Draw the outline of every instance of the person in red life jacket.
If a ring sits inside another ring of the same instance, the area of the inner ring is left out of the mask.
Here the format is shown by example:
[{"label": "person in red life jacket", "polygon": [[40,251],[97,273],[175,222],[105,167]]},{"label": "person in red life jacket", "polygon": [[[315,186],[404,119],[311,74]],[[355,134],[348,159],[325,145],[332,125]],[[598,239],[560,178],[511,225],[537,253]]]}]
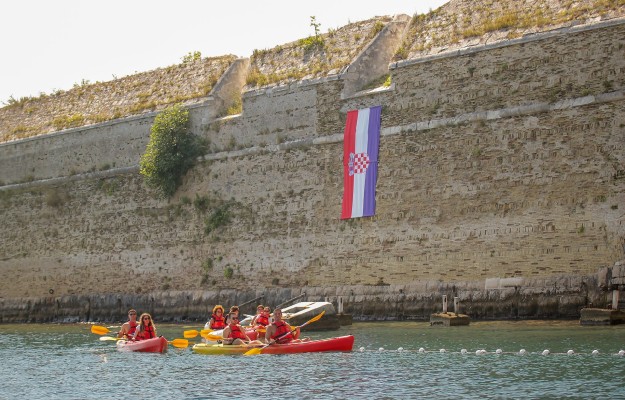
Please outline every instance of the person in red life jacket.
[{"label": "person in red life jacket", "polygon": [[224,329],[226,326],[226,322],[223,314],[225,309],[220,305],[216,305],[213,309],[211,317],[208,324],[209,329],[216,330]]},{"label": "person in red life jacket", "polygon": [[128,312],[129,321],[124,323],[121,328],[117,335],[118,338],[126,338],[131,337],[134,335],[137,325],[138,325],[136,319],[137,314],[134,309],[130,309]]},{"label": "person in red life jacket", "polygon": [[264,311],[268,318],[268,327],[272,322],[273,324],[273,317],[271,315],[271,310],[269,306],[265,306]]},{"label": "person in red life jacket", "polygon": [[259,305],[258,309],[258,314],[254,318],[251,323],[251,325],[255,330],[259,339],[263,340],[266,332],[266,328],[270,323],[270,308],[267,306],[263,307],[262,305]]},{"label": "person in red life jacket", "polygon": [[142,313],[140,318],[139,323],[134,335],[133,340],[145,340],[157,337],[155,325],[150,314],[146,313]]},{"label": "person in red life jacket", "polygon": [[280,308],[276,308],[273,314],[274,322],[267,327],[265,337],[268,343],[275,343],[282,344],[287,343],[299,338],[300,333],[299,328],[293,329],[289,324],[282,320],[282,311]]},{"label": "person in red life jacket", "polygon": [[239,345],[243,344],[254,345],[261,345],[262,343],[255,340],[251,340],[239,323],[238,315],[229,315],[228,319],[229,323],[227,327],[223,331],[223,336],[224,338],[222,342],[225,345]]},{"label": "person in red life jacket", "polygon": [[250,325],[253,326],[258,325],[256,324],[256,320],[264,311],[264,307],[261,303],[257,306],[257,310],[256,314],[253,318]]}]

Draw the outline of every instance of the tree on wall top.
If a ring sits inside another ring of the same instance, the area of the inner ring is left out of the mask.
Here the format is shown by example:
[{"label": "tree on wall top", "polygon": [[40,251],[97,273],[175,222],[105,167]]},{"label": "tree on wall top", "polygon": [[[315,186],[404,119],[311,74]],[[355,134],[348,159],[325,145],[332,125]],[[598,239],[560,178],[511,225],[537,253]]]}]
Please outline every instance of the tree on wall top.
[{"label": "tree on wall top", "polygon": [[169,197],[174,194],[181,182],[182,177],[194,164],[196,157],[202,154],[204,147],[198,137],[189,132],[189,112],[180,105],[176,104],[167,108],[157,115],[151,129],[150,139],[145,151],[140,160],[140,173],[147,185],[158,190],[163,197]]}]

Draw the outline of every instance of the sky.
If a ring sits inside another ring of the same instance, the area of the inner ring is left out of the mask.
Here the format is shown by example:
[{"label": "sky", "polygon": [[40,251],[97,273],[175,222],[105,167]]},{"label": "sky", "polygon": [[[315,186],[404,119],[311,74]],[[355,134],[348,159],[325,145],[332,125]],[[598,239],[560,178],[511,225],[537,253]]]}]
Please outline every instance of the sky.
[{"label": "sky", "polygon": [[5,105],[11,97],[17,100],[29,96],[37,97],[42,93],[50,94],[56,90],[70,90],[75,83],[106,81],[132,74],[180,63],[187,53],[198,51],[205,57],[233,54],[242,57],[250,57],[254,49],[267,49],[313,35],[311,16],[315,17],[322,33],[355,22],[383,15],[406,14],[410,15],[428,13],[444,4],[449,0],[316,0],[308,2],[299,2],[292,0],[267,0],[263,1],[157,0],[11,0],[0,4],[0,106]]}]

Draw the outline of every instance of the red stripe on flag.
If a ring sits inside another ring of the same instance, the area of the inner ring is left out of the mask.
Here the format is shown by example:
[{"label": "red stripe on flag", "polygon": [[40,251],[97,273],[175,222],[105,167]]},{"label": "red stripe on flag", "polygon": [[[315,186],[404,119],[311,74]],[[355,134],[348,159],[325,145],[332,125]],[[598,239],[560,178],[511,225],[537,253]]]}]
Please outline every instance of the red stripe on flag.
[{"label": "red stripe on flag", "polygon": [[354,176],[350,176],[349,173],[348,165],[350,154],[355,152],[355,145],[356,129],[358,117],[358,110],[352,110],[347,113],[346,127],[344,133],[344,154],[343,158],[344,174],[344,193],[343,197],[341,219],[349,219],[352,215]]}]

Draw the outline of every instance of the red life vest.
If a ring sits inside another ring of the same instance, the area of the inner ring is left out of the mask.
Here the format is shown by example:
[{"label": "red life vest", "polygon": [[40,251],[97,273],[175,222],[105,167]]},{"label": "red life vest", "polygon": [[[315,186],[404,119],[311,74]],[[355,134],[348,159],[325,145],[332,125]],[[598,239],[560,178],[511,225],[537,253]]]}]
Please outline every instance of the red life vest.
[{"label": "red life vest", "polygon": [[126,335],[129,336],[135,335],[134,334],[138,325],[137,322],[129,321],[129,329]]},{"label": "red life vest", "polygon": [[293,340],[293,335],[290,327],[287,323],[283,321],[282,321],[272,323],[276,327],[276,331],[271,337],[271,339],[276,340],[277,343],[287,343]]},{"label": "red life vest", "polygon": [[142,340],[149,339],[157,337],[156,336],[153,326],[149,325],[151,326],[146,326],[143,331],[139,331],[137,334],[136,340]]},{"label": "red life vest", "polygon": [[262,313],[258,315],[255,321],[256,324],[259,325],[265,326],[269,325],[269,320],[268,316],[264,313]]},{"label": "red life vest", "polygon": [[218,329],[223,329],[226,327],[225,320],[223,316],[216,316],[214,313],[212,316],[213,321],[211,325],[208,327],[211,329],[217,330]]},{"label": "red life vest", "polygon": [[230,327],[230,333],[228,337],[228,338],[232,339],[236,339],[247,340],[247,338],[243,332],[241,331],[240,326],[231,324],[229,327]]}]

